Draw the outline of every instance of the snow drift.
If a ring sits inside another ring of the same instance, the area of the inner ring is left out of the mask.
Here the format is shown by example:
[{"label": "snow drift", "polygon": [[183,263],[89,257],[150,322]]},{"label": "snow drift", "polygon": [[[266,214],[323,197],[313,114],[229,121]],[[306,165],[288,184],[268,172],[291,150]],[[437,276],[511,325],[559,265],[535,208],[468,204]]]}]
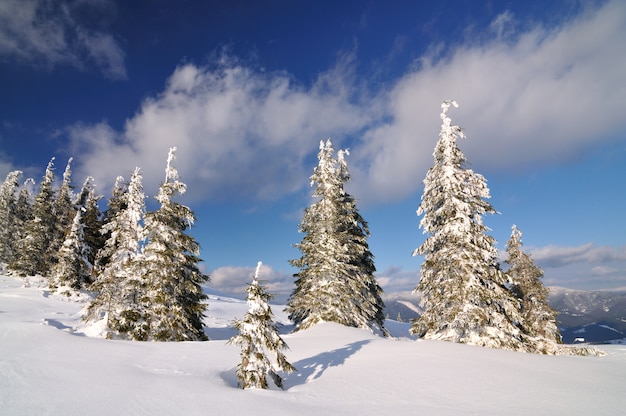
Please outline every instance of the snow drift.
[{"label": "snow drift", "polygon": [[[243,316],[247,309],[245,301],[211,296],[206,320],[209,342],[143,342],[108,340],[90,337],[81,332],[80,312],[82,304],[53,295],[35,285],[25,288],[24,281],[0,275],[0,415],[85,415],[108,414],[128,415],[213,414],[246,415],[267,413],[274,415],[405,415],[410,414],[443,415],[473,414],[488,415],[620,414],[626,405],[623,388],[626,377],[626,345],[601,346],[608,354],[604,357],[546,356],[490,349],[438,341],[416,340],[408,336],[408,324],[387,321],[386,325],[395,338],[381,338],[365,330],[321,323],[300,333],[282,335],[290,348],[285,355],[299,371],[285,377],[284,390],[242,390],[236,387],[235,368],[238,362],[238,348],[225,343],[234,332],[229,325],[233,318]],[[278,321],[287,323],[281,306],[273,306]]]}]

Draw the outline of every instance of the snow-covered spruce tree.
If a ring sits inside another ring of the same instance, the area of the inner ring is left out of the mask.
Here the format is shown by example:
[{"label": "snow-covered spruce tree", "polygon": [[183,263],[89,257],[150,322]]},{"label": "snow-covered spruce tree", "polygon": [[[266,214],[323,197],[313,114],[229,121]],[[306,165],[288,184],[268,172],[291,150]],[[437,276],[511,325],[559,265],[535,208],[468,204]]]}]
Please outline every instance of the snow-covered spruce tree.
[{"label": "snow-covered spruce tree", "polygon": [[17,245],[26,235],[26,228],[25,226],[29,221],[33,219],[33,211],[34,199],[33,190],[35,186],[35,182],[32,178],[28,178],[22,186],[19,192],[15,208],[15,215],[13,219],[15,232],[12,235],[14,247],[14,256],[10,263],[17,258]]},{"label": "snow-covered spruce tree", "polygon": [[549,292],[542,282],[543,270],[535,264],[531,257],[522,249],[521,231],[513,224],[511,236],[506,243],[507,258],[505,262],[510,266],[506,273],[511,284],[510,290],[520,301],[522,319],[521,324],[526,333],[532,338],[533,345],[537,350],[537,352],[552,353],[556,351],[556,345],[562,342],[561,335],[556,323],[556,311],[550,307],[548,302]]},{"label": "snow-covered spruce tree", "polygon": [[53,206],[53,210],[55,218],[53,231],[46,255],[50,262],[50,268],[54,267],[58,260],[59,251],[65,240],[68,233],[69,233],[76,214],[76,208],[73,202],[73,187],[71,184],[71,164],[74,158],[69,158],[63,175],[62,182],[56,194]]},{"label": "snow-covered spruce tree", "polygon": [[9,266],[14,272],[21,276],[28,276],[37,274],[46,275],[50,269],[51,263],[51,259],[47,257],[52,236],[54,232],[56,217],[54,213],[54,204],[55,196],[53,185],[55,177],[54,172],[54,158],[52,158],[49,163],[34,202],[32,210],[32,218],[24,225],[24,235],[17,243],[17,251],[15,259]]},{"label": "snow-covered spruce tree", "polygon": [[[91,265],[95,265],[95,259],[97,254],[104,246],[106,239],[101,233],[102,227],[102,213],[98,205],[98,201],[103,197],[100,195],[96,195],[93,183],[94,179],[89,176],[85,180],[75,201],[75,206],[82,212],[81,217],[81,222],[83,226],[84,241],[88,248],[87,259]],[[89,276],[86,283],[90,284],[93,276]]]},{"label": "snow-covered spruce tree", "polygon": [[158,341],[174,341],[207,340],[204,330],[203,319],[206,306],[204,302],[207,297],[203,292],[201,285],[208,281],[208,276],[199,271],[199,244],[186,232],[193,225],[194,215],[191,209],[172,200],[173,196],[185,194],[187,185],[180,181],[178,171],[172,166],[176,148],[171,148],[168,155],[165,179],[158,192],[157,201],[161,204],[159,210],[147,213],[145,221],[145,232],[148,241],[143,249],[142,264],[143,281],[147,284],[145,296],[142,300],[150,323],[150,331],[149,338]]},{"label": "snow-covered spruce tree", "polygon": [[296,276],[295,288],[288,302],[286,311],[296,324],[296,330],[305,329],[320,322],[335,322],[348,326],[375,329],[385,333],[383,312],[384,304],[381,298],[382,289],[377,284],[374,277],[375,268],[372,255],[367,244],[369,233],[367,224],[358,212],[354,198],[344,190],[344,183],[350,179],[343,155],[348,152],[340,151],[337,160],[333,156],[332,141],[320,141],[319,161],[311,178],[311,185],[316,186],[313,194],[318,200],[306,208],[300,226],[300,231],[305,234],[301,242],[295,245],[302,253],[302,257],[289,262],[300,269]]},{"label": "snow-covered spruce tree", "polygon": [[9,173],[0,188],[0,263],[11,263],[15,257],[15,237],[17,233],[16,225],[17,197],[18,190],[20,186],[19,182],[22,175],[21,171],[17,170]]},{"label": "snow-covered spruce tree", "polygon": [[111,240],[108,245],[106,243],[111,237],[111,232],[109,224],[127,207],[126,194],[128,191],[128,184],[122,176],[117,176],[112,192],[107,204],[107,208],[102,217],[100,231],[103,241],[101,249],[96,254],[94,265],[95,270],[98,274],[100,270],[104,270],[108,264],[113,253],[116,251],[117,247],[115,244],[116,240]]},{"label": "snow-covered spruce tree", "polygon": [[143,192],[141,170],[137,167],[132,175],[127,191],[120,198],[124,201],[124,206],[102,229],[110,234],[103,249],[109,254],[108,261],[104,267],[98,270],[95,282],[91,285],[91,289],[96,293],[88,308],[85,320],[95,322],[104,318],[109,332],[106,336],[110,338],[116,337],[143,340],[147,339],[149,332],[149,324],[145,320],[144,311],[139,301],[145,296],[145,286],[140,268],[141,246],[144,239],[144,231],[142,223],[145,215],[145,197]]},{"label": "snow-covered spruce tree", "polygon": [[424,181],[424,189],[417,215],[423,215],[419,225],[428,236],[422,245],[412,254],[425,256],[421,269],[421,279],[414,291],[422,294],[421,305],[424,309],[423,314],[412,323],[411,332],[421,337],[506,349],[523,351],[527,350],[525,338],[517,325],[521,321],[518,302],[506,288],[506,279],[498,264],[495,239],[487,234],[488,228],[483,224],[482,215],[496,212],[486,199],[490,197],[485,177],[465,167],[466,158],[457,145],[457,138],[465,137],[461,128],[452,124],[446,113],[451,105],[458,106],[455,101],[445,101],[442,105],[442,123],[440,135],[433,154],[435,163],[429,170]]},{"label": "snow-covered spruce tree", "polygon": [[79,209],[75,215],[71,228],[58,253],[58,260],[51,271],[50,282],[50,288],[53,290],[62,290],[65,294],[70,295],[74,292],[86,287],[88,285],[92,271],[92,264],[89,259],[90,249],[84,238],[83,212]]},{"label": "snow-covered spruce tree", "polygon": [[234,326],[240,332],[227,342],[241,347],[241,360],[237,367],[237,377],[240,387],[244,389],[251,388],[268,389],[266,376],[269,375],[279,389],[283,387],[283,380],[279,372],[290,373],[296,371],[295,367],[288,362],[282,351],[289,348],[279,334],[277,326],[273,321],[273,315],[269,302],[273,297],[258,279],[262,263],[258,262],[253,281],[247,289],[247,302],[249,309],[242,320],[236,320]]}]

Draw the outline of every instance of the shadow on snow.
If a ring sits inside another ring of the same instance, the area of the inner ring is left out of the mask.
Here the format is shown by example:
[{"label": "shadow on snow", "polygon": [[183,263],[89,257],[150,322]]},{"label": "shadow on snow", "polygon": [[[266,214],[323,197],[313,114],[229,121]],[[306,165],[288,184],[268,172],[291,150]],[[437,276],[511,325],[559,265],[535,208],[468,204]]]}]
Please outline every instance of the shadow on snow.
[{"label": "shadow on snow", "polygon": [[[303,359],[293,364],[296,368],[297,372],[287,375],[284,380],[284,389],[287,390],[295,386],[305,384],[311,382],[320,378],[329,367],[338,367],[344,365],[347,359],[358,351],[371,340],[361,340],[328,352],[323,352],[312,357]],[[228,385],[232,387],[238,387],[238,383],[236,375],[236,368],[234,367],[221,373],[222,380]],[[274,386],[268,375],[268,384],[270,390],[280,390]]]},{"label": "shadow on snow", "polygon": [[286,389],[313,381],[319,379],[328,368],[341,366],[345,363],[347,359],[358,351],[371,340],[361,340],[349,344],[343,347],[327,352],[323,352],[315,356],[301,360],[293,364],[298,371],[286,377],[284,385]]}]

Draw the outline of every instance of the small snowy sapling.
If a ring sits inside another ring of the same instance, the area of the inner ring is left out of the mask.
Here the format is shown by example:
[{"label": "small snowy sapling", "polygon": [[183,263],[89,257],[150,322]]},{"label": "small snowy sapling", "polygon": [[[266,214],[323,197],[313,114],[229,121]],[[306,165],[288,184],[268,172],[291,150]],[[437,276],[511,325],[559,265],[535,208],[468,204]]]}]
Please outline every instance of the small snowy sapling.
[{"label": "small snowy sapling", "polygon": [[247,289],[247,302],[249,309],[243,319],[235,321],[235,328],[240,332],[227,342],[241,347],[241,361],[237,367],[236,373],[240,387],[244,389],[251,388],[268,389],[266,376],[270,376],[278,388],[283,388],[283,380],[278,372],[285,372],[290,373],[297,370],[287,360],[282,351],[288,348],[286,344],[279,334],[277,326],[273,321],[273,314],[268,302],[274,297],[268,293],[258,278],[262,263],[258,262],[253,281]]}]

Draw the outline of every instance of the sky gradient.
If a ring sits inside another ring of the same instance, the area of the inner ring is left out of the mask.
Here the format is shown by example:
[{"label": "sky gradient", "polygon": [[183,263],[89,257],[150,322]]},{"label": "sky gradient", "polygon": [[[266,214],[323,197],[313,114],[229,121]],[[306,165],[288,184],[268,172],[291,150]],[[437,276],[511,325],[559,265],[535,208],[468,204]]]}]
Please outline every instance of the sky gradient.
[{"label": "sky gradient", "polygon": [[545,271],[545,284],[580,289],[626,288],[626,136],[626,3],[619,1],[341,1],[172,1],[162,0],[114,1],[70,1],[0,0],[0,176],[18,168],[39,182],[49,159],[55,155],[57,176],[61,176],[67,159],[74,156],[73,183],[78,188],[87,174],[95,177],[98,192],[108,198],[117,175],[128,178],[136,165],[143,169],[145,194],[153,196],[163,178],[168,148],[178,147],[176,165],[189,191],[182,201],[196,211],[197,221],[192,232],[202,246],[203,267],[211,274],[213,289],[242,296],[259,260],[265,265],[261,276],[275,293],[288,294],[294,286],[289,260],[300,256],[292,245],[299,242],[298,223],[311,198],[310,180],[320,140],[331,137],[336,150],[347,147],[351,181],[348,186],[372,232],[369,242],[376,261],[377,277],[386,292],[411,290],[418,282],[421,259],[410,254],[424,239],[416,212],[440,127],[440,102],[454,98],[461,107],[448,111],[453,123],[464,127],[467,138],[459,143],[472,169],[486,176],[497,215],[484,218],[502,251],[514,223],[523,233],[524,247]]}]

